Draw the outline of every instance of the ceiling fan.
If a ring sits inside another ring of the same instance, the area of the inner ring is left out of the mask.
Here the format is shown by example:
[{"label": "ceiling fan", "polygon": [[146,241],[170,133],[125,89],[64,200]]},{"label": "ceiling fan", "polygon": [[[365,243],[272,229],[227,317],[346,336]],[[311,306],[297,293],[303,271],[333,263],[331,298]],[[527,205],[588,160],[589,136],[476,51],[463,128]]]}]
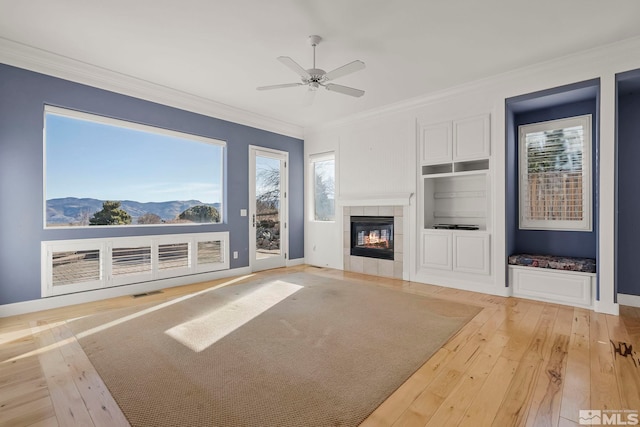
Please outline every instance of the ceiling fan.
[{"label": "ceiling fan", "polygon": [[317,35],[312,35],[308,37],[309,42],[313,48],[313,67],[309,69],[305,69],[289,57],[283,56],[277,57],[278,60],[301,77],[302,83],[290,83],[258,87],[257,90],[267,90],[301,86],[309,86],[308,102],[311,102],[316,91],[320,87],[324,87],[326,90],[336,92],[355,97],[360,97],[366,93],[362,90],[336,84],[330,82],[337,78],[347,75],[365,68],[365,63],[359,60],[353,61],[327,73],[323,69],[316,68],[315,49],[322,39]]}]

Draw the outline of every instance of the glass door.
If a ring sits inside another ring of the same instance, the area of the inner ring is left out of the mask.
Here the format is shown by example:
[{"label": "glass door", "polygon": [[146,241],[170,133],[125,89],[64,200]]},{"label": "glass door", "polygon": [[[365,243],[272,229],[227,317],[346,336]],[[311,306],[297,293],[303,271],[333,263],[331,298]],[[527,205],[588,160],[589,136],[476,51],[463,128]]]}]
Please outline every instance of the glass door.
[{"label": "glass door", "polygon": [[250,150],[250,239],[251,243],[250,252],[251,267],[253,271],[275,268],[285,266],[287,254],[287,169],[287,159],[289,153],[252,146]]}]

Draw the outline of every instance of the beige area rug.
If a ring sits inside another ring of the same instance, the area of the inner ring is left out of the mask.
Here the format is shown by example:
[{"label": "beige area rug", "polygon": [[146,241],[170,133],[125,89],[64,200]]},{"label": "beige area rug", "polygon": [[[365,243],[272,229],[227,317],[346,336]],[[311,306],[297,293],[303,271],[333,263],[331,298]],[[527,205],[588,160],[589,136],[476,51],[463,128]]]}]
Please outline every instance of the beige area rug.
[{"label": "beige area rug", "polygon": [[377,286],[331,279],[304,273],[294,273],[273,279],[249,281],[204,292],[172,302],[129,309],[68,321],[81,345],[131,424],[138,426],[357,426],[454,334],[478,312],[480,308],[405,293]]}]

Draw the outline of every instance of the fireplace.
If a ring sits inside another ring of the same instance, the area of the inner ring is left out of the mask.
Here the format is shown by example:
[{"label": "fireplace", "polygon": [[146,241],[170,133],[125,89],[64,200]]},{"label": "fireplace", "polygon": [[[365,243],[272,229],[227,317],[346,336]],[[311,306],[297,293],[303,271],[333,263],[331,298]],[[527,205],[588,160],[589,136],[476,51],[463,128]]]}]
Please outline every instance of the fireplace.
[{"label": "fireplace", "polygon": [[351,247],[350,254],[356,256],[392,260],[394,259],[394,216],[350,216],[351,228]]}]

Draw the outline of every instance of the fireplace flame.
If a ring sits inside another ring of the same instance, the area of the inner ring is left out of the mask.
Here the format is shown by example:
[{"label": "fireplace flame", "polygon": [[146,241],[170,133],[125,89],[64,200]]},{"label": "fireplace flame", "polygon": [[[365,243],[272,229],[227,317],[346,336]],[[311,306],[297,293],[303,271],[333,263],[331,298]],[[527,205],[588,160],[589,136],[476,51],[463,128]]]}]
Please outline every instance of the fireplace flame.
[{"label": "fireplace flame", "polygon": [[369,232],[369,234],[364,236],[364,246],[374,246],[380,248],[389,248],[389,243],[388,238],[380,238],[380,230],[374,230]]}]

